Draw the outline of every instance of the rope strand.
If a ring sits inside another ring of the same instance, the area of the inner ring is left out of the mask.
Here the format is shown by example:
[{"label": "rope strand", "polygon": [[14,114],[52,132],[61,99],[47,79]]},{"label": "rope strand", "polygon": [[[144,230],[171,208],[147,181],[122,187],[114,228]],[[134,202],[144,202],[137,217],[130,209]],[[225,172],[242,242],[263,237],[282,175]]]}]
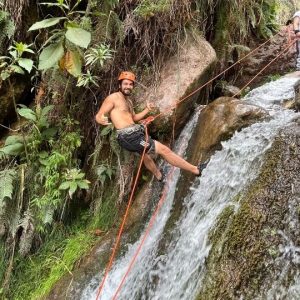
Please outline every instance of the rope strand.
[{"label": "rope strand", "polygon": [[[128,267],[116,291],[112,299],[112,300],[116,300],[119,293],[121,289],[125,282],[125,281],[133,266],[137,257],[139,254],[146,239],[147,238],[156,218],[161,207],[165,200],[167,191],[168,191],[168,187],[164,189],[163,193],[151,218],[145,232],[143,237],[133,257],[130,262]],[[261,73],[269,66],[288,50],[294,43],[295,42],[291,42],[287,47],[262,69],[242,88],[242,90],[246,87]],[[174,168],[171,174],[172,175],[174,171]],[[167,182],[169,181],[168,179]]]},{"label": "rope strand", "polygon": [[[97,292],[96,300],[98,300],[100,296],[112,265],[116,254],[117,249],[119,245],[122,233],[123,233],[124,227],[133,198],[141,171],[142,165],[146,151],[147,143],[149,138],[147,125],[152,122],[157,118],[162,115],[170,111],[174,108],[180,103],[186,100],[211,83],[221,75],[225,73],[232,68],[251,55],[256,51],[264,46],[276,36],[280,34],[282,30],[276,34],[263,43],[233,64],[204,84],[195,90],[191,93],[175,102],[175,104],[171,106],[166,110],[154,116],[151,116],[146,119],[144,123],[145,127],[145,135],[146,143],[142,154],[132,190],[130,195],[126,209],[116,240],[113,250],[108,263],[105,270],[105,273]],[[151,218],[142,240],[135,254],[130,263],[128,268],[119,285],[113,298],[115,300],[125,281],[125,280],[129,273],[153,225],[157,215],[163,203],[168,189],[166,188],[163,192],[162,196],[159,201],[155,211]],[[289,48],[292,46],[292,42],[285,50],[268,64],[260,73],[266,68]],[[174,169],[168,177],[168,180],[173,175]]]}]

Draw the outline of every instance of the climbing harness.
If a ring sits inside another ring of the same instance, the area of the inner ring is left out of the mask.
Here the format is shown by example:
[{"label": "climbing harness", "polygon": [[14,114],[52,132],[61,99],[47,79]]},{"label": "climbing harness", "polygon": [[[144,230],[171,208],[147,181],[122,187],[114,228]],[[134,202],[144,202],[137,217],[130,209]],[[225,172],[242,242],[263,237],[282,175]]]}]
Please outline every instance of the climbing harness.
[{"label": "climbing harness", "polygon": [[[141,171],[142,164],[145,156],[146,148],[145,146],[142,154],[132,190],[129,199],[125,213],[115,242],[113,250],[108,263],[106,267],[104,275],[97,291],[96,300],[98,300],[104,287],[105,282],[108,276],[108,274],[112,266],[121,237],[128,214],[133,198]],[[186,96],[181,98],[177,101],[169,108],[162,112],[154,116],[151,116],[142,121],[145,127],[145,139],[147,144],[149,138],[147,125],[154,121],[158,117],[172,110],[177,107],[177,105],[189,98],[195,94],[206,86],[211,83],[217,78],[229,70],[256,51],[265,45],[275,37],[281,33],[281,30],[279,32],[250,52],[245,56],[229,67],[198,88]],[[165,185],[162,194],[155,210],[144,233],[143,237],[135,253],[131,260],[127,269],[112,299],[114,300],[118,298],[117,297],[126,279],[134,264],[136,259],[139,254],[146,239],[152,227],[160,209],[163,204],[167,194],[168,190],[168,185]],[[281,52],[271,61],[253,78],[240,90],[243,90],[260,74],[270,65],[288,50],[296,41],[293,41]],[[172,170],[167,177],[167,183],[172,178],[175,168],[172,166]]]}]

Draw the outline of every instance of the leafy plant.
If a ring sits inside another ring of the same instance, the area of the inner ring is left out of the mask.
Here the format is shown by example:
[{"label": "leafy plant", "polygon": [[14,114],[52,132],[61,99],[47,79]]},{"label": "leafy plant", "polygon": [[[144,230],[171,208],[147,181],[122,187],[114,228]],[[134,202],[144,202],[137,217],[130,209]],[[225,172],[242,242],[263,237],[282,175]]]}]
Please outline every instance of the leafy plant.
[{"label": "leafy plant", "polygon": [[89,185],[90,183],[88,180],[84,179],[85,175],[84,173],[80,172],[80,170],[76,169],[70,169],[72,170],[67,170],[66,174],[64,175],[65,179],[65,181],[63,181],[59,187],[60,190],[68,190],[68,192],[71,199],[74,193],[75,193],[77,189],[89,189]]},{"label": "leafy plant", "polygon": [[0,216],[4,205],[4,200],[12,199],[13,191],[13,182],[16,175],[16,171],[13,169],[5,169],[1,171],[0,172],[0,188],[1,186],[0,193]]},{"label": "leafy plant", "polygon": [[16,42],[15,43],[14,45],[9,47],[9,56],[1,56],[0,59],[0,69],[1,71],[0,76],[2,80],[6,80],[8,78],[14,73],[25,74],[24,70],[25,70],[29,73],[30,73],[32,69],[34,64],[32,59],[22,57],[24,53],[29,53],[34,54],[34,52],[30,47],[33,45],[28,45],[21,42],[20,43]]},{"label": "leafy plant", "polygon": [[105,181],[108,179],[110,179],[111,181],[112,176],[115,172],[114,168],[106,164],[104,164],[97,166],[95,169],[96,174],[102,185],[104,185]]},{"label": "leafy plant", "polygon": [[[18,209],[9,208],[9,211],[14,211],[20,214],[16,219],[22,220],[21,225],[9,225],[15,227],[10,231],[13,233],[21,226],[24,233],[20,238],[20,251],[26,255],[30,249],[31,242],[27,241],[33,237],[33,231],[42,233],[55,221],[55,213],[60,211],[61,219],[63,214],[66,202],[78,189],[89,189],[89,181],[84,179],[85,175],[78,167],[78,162],[74,157],[75,152],[81,144],[81,138],[78,131],[72,131],[69,129],[78,126],[78,122],[68,118],[61,119],[61,129],[59,130],[49,122],[49,114],[55,106],[51,105],[42,108],[38,105],[35,110],[33,110],[21,104],[17,111],[19,115],[27,120],[26,126],[29,132],[26,136],[20,135],[9,136],[6,140],[4,146],[0,149],[0,153],[13,157],[17,156],[20,163],[26,163],[26,174],[24,167],[22,172],[25,173],[21,177],[22,187],[19,193],[13,191],[12,181],[15,175],[15,172],[3,170],[0,174],[0,203],[2,203],[4,198],[12,198],[16,197],[18,201],[11,201],[9,206],[13,206],[17,203],[24,203],[24,207],[20,204]],[[27,186],[24,182],[29,179],[33,184]],[[22,201],[24,193],[24,188],[26,196],[26,201]],[[2,178],[2,174],[5,174],[5,178]],[[22,211],[26,212],[23,216]]]},{"label": "leafy plant", "polygon": [[96,45],[95,47],[91,48],[85,53],[85,57],[86,65],[89,66],[89,65],[92,66],[98,64],[102,67],[103,67],[105,61],[112,58],[112,54],[114,51],[110,49],[110,47],[104,44],[100,44],[102,45]]},{"label": "leafy plant", "polygon": [[75,86],[82,87],[80,86],[87,87],[91,84],[93,84],[99,87],[99,86],[96,81],[100,77],[92,75],[90,71],[88,69],[86,74],[81,74],[78,78],[77,85]]},{"label": "leafy plant", "polygon": [[4,42],[6,38],[10,39],[13,35],[15,30],[15,26],[8,13],[2,10],[1,9],[2,7],[0,2],[0,53],[1,55],[4,49],[3,48]]},{"label": "leafy plant", "polygon": [[[53,17],[35,23],[28,29],[31,31],[43,29],[55,26],[56,25],[60,25],[60,27],[50,30],[50,38],[46,41],[42,47],[43,49],[40,55],[38,69],[41,70],[46,70],[56,66],[58,62],[62,59],[68,47],[66,43],[71,43],[74,47],[87,48],[91,41],[91,33],[81,27],[82,25],[80,21],[78,23],[77,19],[83,12],[75,10],[81,1],[81,0],[76,1],[72,7],[66,0],[57,0],[53,3],[47,2],[40,4],[50,7],[56,6],[59,7],[64,15],[63,17]],[[73,54],[69,60],[69,65],[71,60],[73,65],[76,65],[76,72],[71,72],[72,68],[66,68],[67,71],[77,78],[80,74],[82,64],[80,58],[80,53],[77,49],[73,50]]]},{"label": "leafy plant", "polygon": [[142,0],[139,5],[135,8],[134,13],[139,16],[146,19],[152,17],[156,14],[169,11],[171,5],[171,1],[169,0],[155,0],[157,1]]}]

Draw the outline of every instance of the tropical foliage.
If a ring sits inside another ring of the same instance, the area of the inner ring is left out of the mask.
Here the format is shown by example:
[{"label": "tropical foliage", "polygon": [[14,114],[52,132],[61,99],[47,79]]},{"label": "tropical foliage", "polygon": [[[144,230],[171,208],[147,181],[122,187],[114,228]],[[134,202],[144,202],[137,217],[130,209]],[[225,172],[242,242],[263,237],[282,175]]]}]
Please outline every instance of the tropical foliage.
[{"label": "tropical foliage", "polygon": [[[117,76],[121,69],[134,68],[139,75],[158,73],[165,57],[177,51],[179,42],[184,39],[187,31],[202,33],[215,47],[223,64],[231,63],[234,54],[248,51],[248,41],[250,37],[263,38],[271,34],[276,28],[275,20],[278,8],[276,0],[236,0],[232,1],[188,0],[140,0],[136,1],[114,0],[53,0],[49,2],[37,1],[37,11],[26,18],[20,18],[20,9],[29,6],[28,0],[0,1],[0,44],[11,43],[4,49],[0,49],[0,82],[8,82],[11,86],[16,75],[32,75],[33,90],[44,89],[43,97],[36,97],[30,106],[17,105],[13,91],[12,96],[18,121],[17,129],[3,140],[0,149],[0,276],[2,284],[1,296],[13,299],[35,299],[46,295],[58,279],[66,272],[70,272],[76,260],[93,244],[91,235],[84,232],[98,228],[106,232],[117,219],[118,209],[129,190],[134,162],[133,158],[122,152],[118,146],[113,128],[109,127],[99,130],[92,121],[102,99],[116,87],[110,79]],[[13,41],[18,37],[14,31],[15,25],[20,28],[23,19],[32,24],[22,23],[29,33],[26,41]]]}]

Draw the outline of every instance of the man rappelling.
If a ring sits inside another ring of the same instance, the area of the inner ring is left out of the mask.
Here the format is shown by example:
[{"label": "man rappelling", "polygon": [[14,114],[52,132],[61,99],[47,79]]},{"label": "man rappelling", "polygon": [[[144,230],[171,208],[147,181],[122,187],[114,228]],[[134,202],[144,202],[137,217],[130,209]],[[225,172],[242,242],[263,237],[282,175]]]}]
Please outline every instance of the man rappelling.
[{"label": "man rappelling", "polygon": [[293,16],[292,25],[293,23],[293,29],[295,34],[295,38],[299,39],[296,42],[296,71],[300,71],[300,11],[297,11]]},{"label": "man rappelling", "polygon": [[128,151],[137,153],[141,155],[146,147],[146,150],[143,161],[145,166],[158,180],[162,180],[162,174],[150,155],[153,154],[159,154],[169,163],[174,166],[190,172],[197,176],[201,175],[202,170],[206,167],[207,163],[203,163],[196,166],[191,164],[173,152],[166,146],[150,137],[146,140],[145,128],[144,125],[135,123],[144,119],[147,114],[154,108],[153,105],[147,103],[145,109],[141,112],[136,114],[133,109],[133,105],[129,97],[132,93],[136,79],[135,75],[131,72],[125,71],[120,74],[118,79],[119,87],[119,91],[111,94],[104,100],[95,118],[97,123],[105,126],[110,124],[107,114],[117,131],[117,140],[120,146]]}]

